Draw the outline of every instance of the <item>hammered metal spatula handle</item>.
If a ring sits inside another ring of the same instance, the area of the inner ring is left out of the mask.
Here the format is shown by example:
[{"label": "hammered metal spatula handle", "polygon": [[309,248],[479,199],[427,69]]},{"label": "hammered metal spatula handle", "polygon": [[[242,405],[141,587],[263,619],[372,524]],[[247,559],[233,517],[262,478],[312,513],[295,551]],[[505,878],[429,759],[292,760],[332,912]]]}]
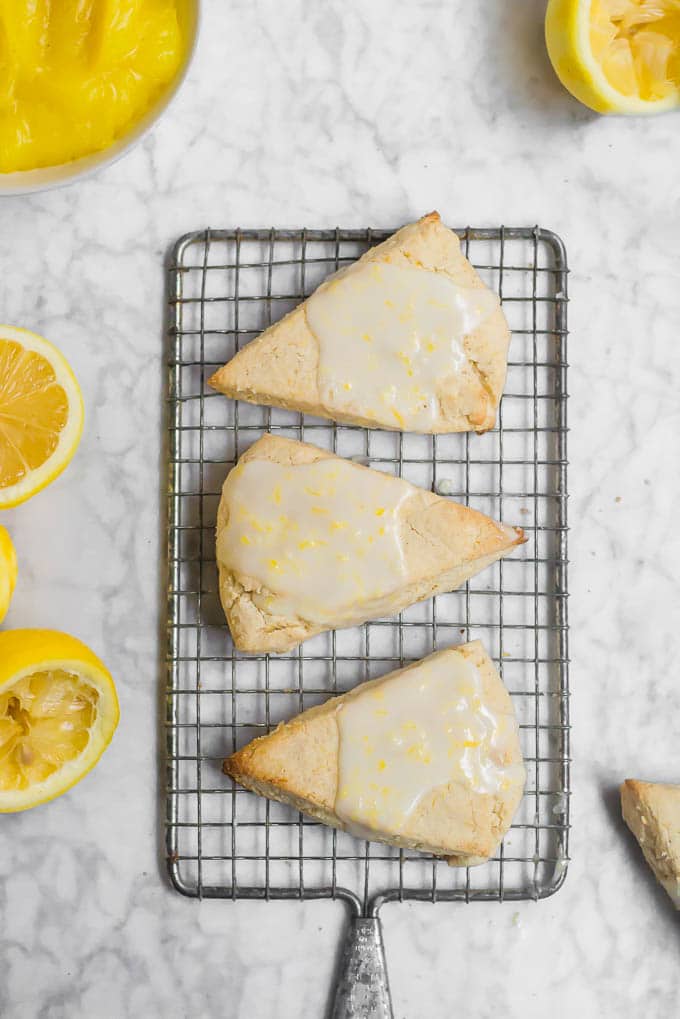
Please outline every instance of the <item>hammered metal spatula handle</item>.
[{"label": "hammered metal spatula handle", "polygon": [[339,974],[330,1019],[393,1019],[380,920],[377,916],[368,918],[355,917],[351,921],[339,968]]}]

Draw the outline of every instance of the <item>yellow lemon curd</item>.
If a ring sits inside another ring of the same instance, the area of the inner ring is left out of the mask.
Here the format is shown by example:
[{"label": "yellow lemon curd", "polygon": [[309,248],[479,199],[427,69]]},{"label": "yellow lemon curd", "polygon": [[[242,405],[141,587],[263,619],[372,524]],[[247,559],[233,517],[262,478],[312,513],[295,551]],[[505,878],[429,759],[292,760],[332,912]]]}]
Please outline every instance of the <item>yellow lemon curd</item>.
[{"label": "yellow lemon curd", "polygon": [[0,7],[0,173],[58,165],[104,149],[133,128],[169,86],[183,63],[186,46],[186,0],[2,0]]}]

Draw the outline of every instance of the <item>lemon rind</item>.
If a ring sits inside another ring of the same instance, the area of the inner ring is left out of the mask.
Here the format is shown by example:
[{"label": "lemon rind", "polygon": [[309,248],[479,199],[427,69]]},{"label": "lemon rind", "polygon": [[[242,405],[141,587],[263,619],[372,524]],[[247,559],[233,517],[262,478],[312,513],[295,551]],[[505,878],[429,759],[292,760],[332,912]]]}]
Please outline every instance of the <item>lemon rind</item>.
[{"label": "lemon rind", "polygon": [[8,531],[0,524],[0,624],[4,621],[8,612],[16,584],[17,576],[17,560],[16,551]]}]

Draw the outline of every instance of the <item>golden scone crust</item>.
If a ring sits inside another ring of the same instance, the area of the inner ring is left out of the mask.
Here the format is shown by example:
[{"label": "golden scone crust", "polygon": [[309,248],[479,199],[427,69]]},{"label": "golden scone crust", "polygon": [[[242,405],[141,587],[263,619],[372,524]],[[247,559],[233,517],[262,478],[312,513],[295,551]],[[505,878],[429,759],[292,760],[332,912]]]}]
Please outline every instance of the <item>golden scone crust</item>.
[{"label": "golden scone crust", "polygon": [[[308,326],[304,302],[248,344],[209,379],[209,385],[231,398],[293,410],[352,424],[393,428],[392,424],[347,414],[322,405],[318,384],[318,342]],[[440,395],[438,419],[429,431],[436,433],[471,431],[483,432],[493,427],[505,382],[510,331],[502,310],[499,306],[480,326],[462,339],[468,361],[460,371],[456,387],[450,386]],[[405,227],[361,256],[359,264],[377,262],[417,267],[446,274],[458,285],[476,288],[486,286],[462,252],[457,235],[442,224],[438,213],[434,212]]]},{"label": "golden scone crust", "polygon": [[680,910],[680,785],[652,783],[629,779],[622,784],[620,791],[623,818],[641,846],[644,856],[657,879],[669,894],[676,908]]},{"label": "golden scone crust", "polygon": [[[242,786],[262,796],[282,802],[330,826],[343,829],[344,825],[334,808],[338,778],[339,734],[336,713],[339,705],[367,689],[403,673],[398,670],[388,676],[361,684],[349,692],[303,712],[288,722],[280,724],[271,734],[256,739],[224,761],[224,772]],[[377,841],[450,858],[451,863],[472,865],[483,862],[492,854],[507,831],[523,794],[523,782],[518,782],[495,795],[473,792],[455,781],[433,790],[422,799],[402,832],[383,832],[376,836]],[[492,712],[513,713],[511,698],[481,643],[473,642],[439,652],[437,656],[462,655],[478,668],[482,682],[482,697]],[[523,763],[518,737],[504,761],[507,765]]]},{"label": "golden scone crust", "polygon": [[[355,618],[342,625],[356,625],[369,619],[393,615],[411,604],[460,587],[467,579],[508,553],[525,539],[521,529],[503,525],[470,508],[422,489],[413,489],[418,494],[408,502],[403,521],[402,539],[408,578],[403,587],[392,595],[369,605],[357,601]],[[310,637],[332,627],[318,625],[303,618],[269,614],[255,604],[254,596],[265,591],[259,582],[231,569],[220,548],[219,536],[228,524],[227,502],[222,496],[217,513],[217,557],[220,597],[235,645],[241,650],[256,653],[288,651]],[[255,459],[263,459],[286,465],[309,463],[325,458],[334,458],[334,454],[311,445],[266,433],[240,458],[239,464]],[[357,465],[360,470],[371,469]]]}]

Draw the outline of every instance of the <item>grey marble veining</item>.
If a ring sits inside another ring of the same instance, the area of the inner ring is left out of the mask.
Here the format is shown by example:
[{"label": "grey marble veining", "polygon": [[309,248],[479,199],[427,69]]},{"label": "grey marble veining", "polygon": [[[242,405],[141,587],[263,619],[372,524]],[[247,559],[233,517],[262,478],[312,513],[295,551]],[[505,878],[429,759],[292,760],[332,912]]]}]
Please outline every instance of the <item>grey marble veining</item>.
[{"label": "grey marble veining", "polygon": [[113,744],[94,773],[69,795],[46,807],[0,821],[2,978],[0,1013],[10,1019],[181,1019],[292,1019],[323,1014],[344,919],[341,905],[188,902],[169,890],[160,878],[158,824],[161,441],[163,259],[170,243],[183,231],[210,226],[396,226],[435,207],[449,223],[541,224],[563,235],[570,255],[571,589],[574,786],[572,865],[563,891],[543,904],[391,905],[384,910],[385,941],[396,1016],[620,1017],[671,1017],[680,1007],[678,920],[619,819],[615,788],[626,775],[678,781],[680,613],[678,502],[680,498],[680,212],[678,115],[646,120],[598,119],[569,98],[552,75],[542,43],[543,0],[313,2],[309,0],[205,0],[205,25],[193,71],[176,103],[151,137],[128,157],[91,181],[51,193],[1,202],[0,317],[42,332],[63,347],[82,383],[88,416],[81,449],[66,475],[33,501],[3,517],[15,537],[20,559],[20,582],[7,624],[50,626],[73,631],[99,651],[118,681],[123,719]]}]

